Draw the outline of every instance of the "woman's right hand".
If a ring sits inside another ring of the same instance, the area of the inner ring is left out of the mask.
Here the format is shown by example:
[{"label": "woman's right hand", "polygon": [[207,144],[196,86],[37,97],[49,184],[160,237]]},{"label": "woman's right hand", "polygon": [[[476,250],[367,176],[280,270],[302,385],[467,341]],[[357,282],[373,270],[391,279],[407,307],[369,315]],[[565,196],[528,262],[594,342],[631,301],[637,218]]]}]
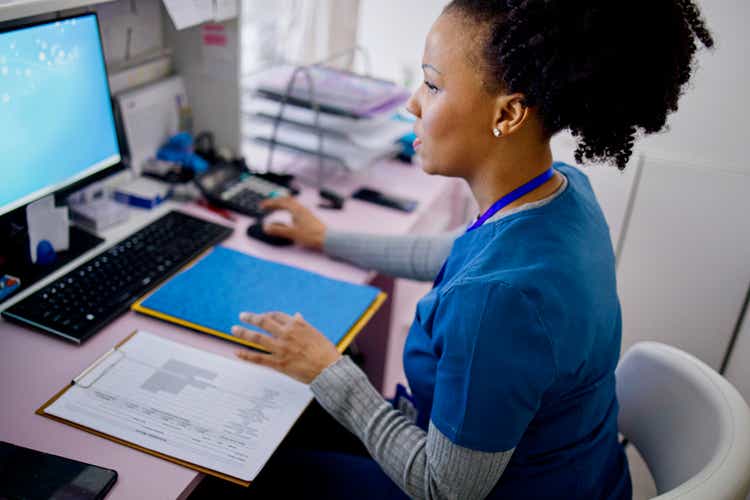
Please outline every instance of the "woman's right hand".
[{"label": "woman's right hand", "polygon": [[291,239],[298,245],[317,250],[322,250],[325,240],[326,226],[309,210],[292,197],[282,197],[265,200],[260,204],[261,208],[268,211],[275,210],[287,210],[292,215],[292,226],[276,222],[264,225],[264,232],[270,235],[285,237]]}]

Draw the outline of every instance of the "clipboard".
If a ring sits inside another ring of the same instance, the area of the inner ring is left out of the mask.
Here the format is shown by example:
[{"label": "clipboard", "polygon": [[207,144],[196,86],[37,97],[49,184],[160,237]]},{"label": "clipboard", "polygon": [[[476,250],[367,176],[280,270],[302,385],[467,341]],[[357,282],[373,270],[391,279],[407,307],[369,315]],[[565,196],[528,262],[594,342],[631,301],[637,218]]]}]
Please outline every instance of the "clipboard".
[{"label": "clipboard", "polygon": [[250,481],[244,481],[238,478],[210,469],[201,466],[136,444],[54,415],[46,413],[46,409],[66,393],[69,389],[75,385],[75,380],[80,379],[96,367],[111,354],[124,345],[138,332],[133,331],[113,348],[108,351],[88,367],[68,385],[62,389],[40,407],[35,413],[36,414],[70,426],[116,443],[191,469],[199,472],[217,477],[248,488],[251,483]]}]

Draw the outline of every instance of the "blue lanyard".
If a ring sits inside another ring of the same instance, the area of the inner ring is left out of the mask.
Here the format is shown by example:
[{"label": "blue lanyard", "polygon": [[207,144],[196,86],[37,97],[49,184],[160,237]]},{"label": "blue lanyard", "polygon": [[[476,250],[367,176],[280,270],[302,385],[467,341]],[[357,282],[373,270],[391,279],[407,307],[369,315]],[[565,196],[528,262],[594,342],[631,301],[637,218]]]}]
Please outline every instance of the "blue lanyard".
[{"label": "blue lanyard", "polygon": [[[499,199],[489,207],[487,211],[480,216],[466,231],[467,233],[482,226],[488,219],[507,206],[520,198],[536,189],[553,177],[554,171],[552,166],[548,170],[510,192]],[[446,267],[446,263],[444,263],[435,280],[433,287],[437,286],[442,280]]]},{"label": "blue lanyard", "polygon": [[539,187],[552,178],[554,174],[554,170],[551,166],[548,170],[500,198],[468,228],[466,232],[471,231],[481,226],[490,218],[498,212],[510,204]]}]

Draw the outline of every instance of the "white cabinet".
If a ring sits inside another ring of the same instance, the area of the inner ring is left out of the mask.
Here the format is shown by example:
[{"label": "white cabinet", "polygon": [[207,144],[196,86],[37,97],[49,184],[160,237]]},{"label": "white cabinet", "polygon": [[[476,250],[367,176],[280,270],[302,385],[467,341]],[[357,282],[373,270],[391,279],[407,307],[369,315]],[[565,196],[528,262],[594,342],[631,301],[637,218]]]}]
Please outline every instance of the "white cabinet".
[{"label": "white cabinet", "polygon": [[720,366],[742,306],[750,277],[750,199],[747,195],[750,184],[750,176],[712,168],[699,167],[646,157],[618,267],[619,294],[623,309],[623,351],[638,340],[656,340],[678,347],[695,355],[716,369]]}]

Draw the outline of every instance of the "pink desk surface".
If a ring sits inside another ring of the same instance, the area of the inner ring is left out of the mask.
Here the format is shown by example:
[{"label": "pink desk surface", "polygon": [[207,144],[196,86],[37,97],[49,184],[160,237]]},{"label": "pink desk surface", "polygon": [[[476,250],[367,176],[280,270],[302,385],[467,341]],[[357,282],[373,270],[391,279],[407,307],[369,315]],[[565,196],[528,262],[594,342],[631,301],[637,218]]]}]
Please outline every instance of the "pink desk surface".
[{"label": "pink desk surface", "polygon": [[[0,440],[118,470],[119,479],[107,498],[116,499],[167,499],[187,496],[203,476],[199,473],[40,416],[33,412],[102,354],[135,329],[147,330],[163,337],[232,358],[236,346],[231,343],[129,312],[127,312],[80,347],[0,320]],[[409,215],[354,200],[348,199],[344,211],[316,210],[320,217],[332,228],[381,233],[404,234],[417,230],[417,226],[431,217],[431,210],[441,206],[452,194],[457,184],[446,179],[426,176],[417,168],[395,163],[385,163],[375,167],[365,177],[341,180],[334,188],[346,196],[362,183],[420,200],[419,210]],[[373,277],[371,273],[308,251],[296,248],[278,249],[247,238],[244,231],[252,220],[237,216],[235,233],[222,244],[254,255],[298,266],[335,278],[363,284]],[[183,210],[220,223],[231,224],[220,217],[193,204],[181,206]],[[317,193],[305,189],[298,199],[307,206],[314,207],[318,202]],[[141,215],[144,222],[155,217],[159,213]]]}]

